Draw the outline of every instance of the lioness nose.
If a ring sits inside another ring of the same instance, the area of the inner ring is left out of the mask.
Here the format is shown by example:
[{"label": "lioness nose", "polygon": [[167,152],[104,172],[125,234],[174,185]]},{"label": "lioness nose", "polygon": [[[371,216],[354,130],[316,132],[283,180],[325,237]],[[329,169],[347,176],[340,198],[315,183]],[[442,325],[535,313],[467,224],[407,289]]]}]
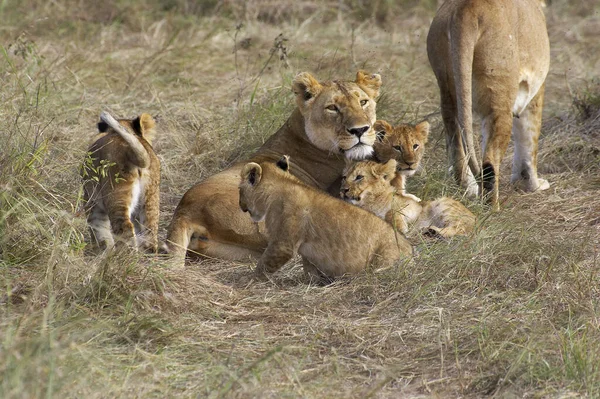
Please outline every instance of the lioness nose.
[{"label": "lioness nose", "polygon": [[366,132],[368,131],[370,127],[368,126],[363,126],[361,127],[350,128],[346,130],[350,133],[350,134],[355,135],[359,138]]}]

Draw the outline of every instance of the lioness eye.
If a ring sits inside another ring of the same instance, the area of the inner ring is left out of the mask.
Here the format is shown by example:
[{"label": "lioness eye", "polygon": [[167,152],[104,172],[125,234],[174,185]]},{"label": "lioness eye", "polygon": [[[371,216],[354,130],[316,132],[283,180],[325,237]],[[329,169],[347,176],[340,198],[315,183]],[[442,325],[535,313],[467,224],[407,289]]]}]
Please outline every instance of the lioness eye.
[{"label": "lioness eye", "polygon": [[413,150],[417,150],[419,148],[419,144],[414,144],[413,146]]},{"label": "lioness eye", "polygon": [[336,105],[330,105],[325,108],[330,111],[338,112],[338,109]]},{"label": "lioness eye", "polygon": [[400,152],[402,152],[402,147],[400,146],[393,146],[394,149]]},{"label": "lioness eye", "polygon": [[360,181],[364,178],[363,177],[362,175],[358,175],[355,177],[355,181]]},{"label": "lioness eye", "polygon": [[342,181],[345,181],[347,178],[347,176],[342,176]]},{"label": "lioness eye", "polygon": [[363,107],[367,105],[368,104],[368,100],[365,99],[360,101],[361,106],[363,106]]}]

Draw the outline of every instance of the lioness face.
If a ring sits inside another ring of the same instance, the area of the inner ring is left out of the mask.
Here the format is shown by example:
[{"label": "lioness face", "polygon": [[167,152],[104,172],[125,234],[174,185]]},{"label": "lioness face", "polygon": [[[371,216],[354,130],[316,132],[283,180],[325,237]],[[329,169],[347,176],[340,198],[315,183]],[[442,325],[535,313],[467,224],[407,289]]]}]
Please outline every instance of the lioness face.
[{"label": "lioness face", "polygon": [[368,74],[359,70],[355,82],[347,81],[319,82],[307,72],[295,76],[293,87],[300,111],[304,117],[306,134],[311,142],[320,149],[336,153],[342,153],[349,159],[363,159],[371,155],[376,136],[372,127],[376,117],[376,104],[375,100],[378,95],[381,84],[381,77],[377,74]]},{"label": "lioness face", "polygon": [[262,178],[262,170],[261,166],[253,162],[244,165],[241,174],[241,180],[239,186],[239,204],[241,211],[250,213],[251,219],[255,222],[260,222],[264,220],[266,213],[265,197],[261,195],[261,189],[260,185]]},{"label": "lioness face", "polygon": [[373,130],[376,132],[377,139],[374,145],[375,156],[379,162],[387,162],[391,159],[397,160],[397,171],[404,175],[410,176],[414,174],[419,166],[424,153],[424,149],[427,142],[429,131],[429,124],[426,120],[415,126],[404,124],[393,126],[384,121],[380,120],[374,124]]},{"label": "lioness face", "polygon": [[355,205],[365,208],[370,209],[373,203],[381,196],[394,190],[390,183],[395,175],[396,161],[392,159],[385,164],[381,164],[371,161],[364,161],[353,163],[346,167],[343,174],[340,195],[342,199]]}]

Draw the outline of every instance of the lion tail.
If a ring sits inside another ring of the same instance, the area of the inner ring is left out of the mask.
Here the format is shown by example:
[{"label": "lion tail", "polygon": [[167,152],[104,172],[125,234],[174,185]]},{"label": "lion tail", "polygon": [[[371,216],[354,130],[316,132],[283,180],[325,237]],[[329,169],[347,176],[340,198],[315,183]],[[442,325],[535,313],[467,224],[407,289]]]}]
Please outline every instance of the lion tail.
[{"label": "lion tail", "polygon": [[101,121],[105,123],[123,138],[130,148],[132,154],[131,161],[140,168],[147,168],[150,164],[150,156],[145,148],[135,135],[129,132],[126,127],[122,125],[113,117],[108,112],[104,111],[100,116]]},{"label": "lion tail", "polygon": [[461,136],[461,140],[471,171],[475,177],[480,176],[481,171],[475,150],[473,138],[472,109],[472,69],[475,45],[477,40],[478,32],[477,26],[471,26],[478,23],[476,18],[472,18],[468,15],[464,15],[460,21],[452,21],[450,47],[450,52],[452,59],[452,68],[455,79],[457,108],[457,117],[459,132]]},{"label": "lion tail", "polygon": [[192,223],[184,217],[179,217],[175,216],[168,228],[166,241],[162,246],[163,252],[168,253],[174,261],[179,267],[183,267],[186,255],[191,243],[193,236],[197,236],[200,240],[204,239],[208,239],[208,232],[205,227],[195,223]]}]

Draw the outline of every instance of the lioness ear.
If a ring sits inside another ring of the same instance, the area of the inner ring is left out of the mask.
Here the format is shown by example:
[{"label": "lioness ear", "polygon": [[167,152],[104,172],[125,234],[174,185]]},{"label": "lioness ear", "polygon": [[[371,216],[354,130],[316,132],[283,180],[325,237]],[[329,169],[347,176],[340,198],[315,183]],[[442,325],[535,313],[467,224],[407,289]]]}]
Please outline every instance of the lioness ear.
[{"label": "lioness ear", "polygon": [[383,120],[377,120],[373,126],[373,128],[376,133],[376,137],[379,142],[382,142],[386,134],[387,134],[392,130],[392,126],[390,124]]},{"label": "lioness ear", "polygon": [[365,71],[361,70],[357,72],[355,83],[361,87],[372,99],[374,99],[379,96],[379,90],[382,84],[381,76],[378,74],[370,74]]},{"label": "lioness ear", "polygon": [[256,163],[252,162],[245,165],[242,170],[241,174],[242,182],[246,182],[253,186],[254,186],[260,182],[262,175],[262,170],[261,166]]},{"label": "lioness ear", "polygon": [[289,157],[288,155],[284,155],[277,161],[276,165],[281,169],[286,172],[290,171],[289,170]]},{"label": "lioness ear", "polygon": [[292,89],[296,96],[297,103],[299,107],[303,106],[305,102],[313,98],[320,92],[322,87],[318,81],[308,72],[304,72],[297,74],[292,83]]},{"label": "lioness ear", "polygon": [[424,122],[419,123],[415,128],[420,135],[424,145],[427,142],[430,129],[430,124],[426,121],[422,121]]}]

